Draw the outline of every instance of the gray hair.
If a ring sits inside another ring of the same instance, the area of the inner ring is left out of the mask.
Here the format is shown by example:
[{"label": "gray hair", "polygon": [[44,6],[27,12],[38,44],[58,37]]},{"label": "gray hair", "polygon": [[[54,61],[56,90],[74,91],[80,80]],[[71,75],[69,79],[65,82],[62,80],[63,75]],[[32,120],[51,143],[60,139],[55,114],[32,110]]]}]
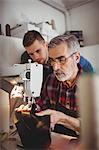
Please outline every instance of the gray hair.
[{"label": "gray hair", "polygon": [[54,48],[62,43],[66,43],[68,47],[69,52],[68,50],[69,53],[74,53],[78,51],[79,51],[80,47],[78,40],[74,35],[60,35],[54,38],[49,42],[48,47],[49,49]]}]

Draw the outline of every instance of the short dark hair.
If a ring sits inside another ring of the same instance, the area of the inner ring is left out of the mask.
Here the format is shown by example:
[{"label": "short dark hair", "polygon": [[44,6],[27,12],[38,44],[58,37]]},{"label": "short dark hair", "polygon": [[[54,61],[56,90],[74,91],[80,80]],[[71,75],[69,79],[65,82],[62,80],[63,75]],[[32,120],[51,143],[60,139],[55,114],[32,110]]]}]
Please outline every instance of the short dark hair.
[{"label": "short dark hair", "polygon": [[29,45],[34,44],[32,43],[36,40],[41,41],[45,41],[41,34],[37,31],[33,30],[29,30],[31,31],[26,32],[23,38],[23,46],[26,47],[31,46]]}]

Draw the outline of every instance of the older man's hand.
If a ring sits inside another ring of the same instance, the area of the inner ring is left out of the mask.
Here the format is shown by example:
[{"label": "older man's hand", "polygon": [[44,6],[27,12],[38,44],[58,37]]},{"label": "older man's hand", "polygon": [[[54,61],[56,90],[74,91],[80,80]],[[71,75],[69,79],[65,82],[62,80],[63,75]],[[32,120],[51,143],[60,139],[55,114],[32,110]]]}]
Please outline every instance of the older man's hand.
[{"label": "older man's hand", "polygon": [[25,105],[23,104],[21,105],[17,108],[15,108],[15,111],[20,112],[30,112],[31,111],[31,107],[29,107],[29,104]]},{"label": "older man's hand", "polygon": [[65,116],[65,114],[59,111],[54,110],[50,109],[49,109],[42,111],[38,113],[35,114],[38,116],[50,115],[51,125],[52,131],[54,128],[55,124],[60,122],[61,118],[64,118]]},{"label": "older man's hand", "polygon": [[17,97],[22,98],[23,98],[23,94],[24,94],[23,90],[23,86],[21,86],[15,85],[11,92],[10,97],[11,98],[19,98]]}]

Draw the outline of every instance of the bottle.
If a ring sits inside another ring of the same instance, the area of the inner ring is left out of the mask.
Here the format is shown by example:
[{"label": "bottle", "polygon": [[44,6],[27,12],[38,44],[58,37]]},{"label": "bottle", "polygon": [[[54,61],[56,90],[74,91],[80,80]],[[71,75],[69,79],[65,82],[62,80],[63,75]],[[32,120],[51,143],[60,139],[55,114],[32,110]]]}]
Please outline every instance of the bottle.
[{"label": "bottle", "polygon": [[11,36],[10,25],[8,24],[5,25],[6,32],[6,36]]}]

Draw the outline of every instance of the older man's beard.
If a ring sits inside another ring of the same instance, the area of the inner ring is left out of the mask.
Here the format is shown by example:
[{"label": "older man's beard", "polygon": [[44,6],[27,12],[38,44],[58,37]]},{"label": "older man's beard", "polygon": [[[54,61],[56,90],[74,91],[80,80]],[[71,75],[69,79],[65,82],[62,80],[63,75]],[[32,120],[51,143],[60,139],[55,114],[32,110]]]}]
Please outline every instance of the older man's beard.
[{"label": "older man's beard", "polygon": [[59,71],[54,71],[54,73],[56,77],[58,80],[63,82],[67,80],[70,80],[72,75],[72,71],[69,70],[67,73],[64,73],[63,71],[57,70]]}]

